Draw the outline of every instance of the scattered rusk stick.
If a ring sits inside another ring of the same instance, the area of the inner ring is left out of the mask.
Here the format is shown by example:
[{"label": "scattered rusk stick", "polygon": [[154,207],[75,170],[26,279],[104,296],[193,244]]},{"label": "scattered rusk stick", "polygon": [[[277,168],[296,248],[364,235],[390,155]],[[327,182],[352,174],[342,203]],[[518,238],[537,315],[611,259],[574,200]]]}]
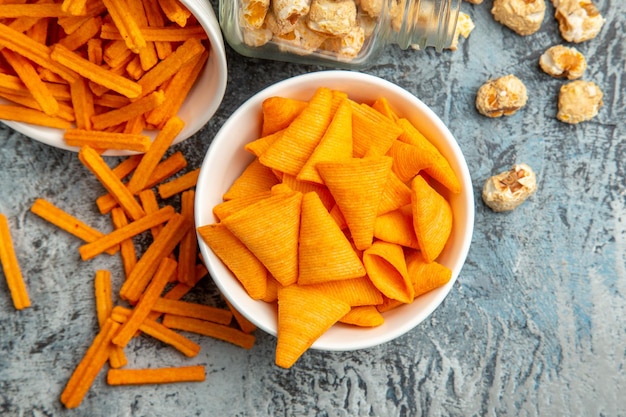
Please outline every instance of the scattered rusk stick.
[{"label": "scattered rusk stick", "polygon": [[89,146],[95,149],[101,149],[106,150],[110,149],[117,150],[124,150],[138,152],[145,152],[151,147],[151,141],[148,136],[141,134],[133,134],[103,131],[99,130],[75,129],[69,129],[64,132],[64,139],[67,145],[80,148],[84,146]]},{"label": "scattered rusk stick", "polygon": [[163,318],[163,325],[170,328],[191,332],[219,339],[236,345],[246,349],[251,349],[255,341],[255,336],[244,332],[235,328],[193,318],[185,317],[169,314],[165,314]]},{"label": "scattered rusk stick", "polygon": [[227,325],[231,323],[233,315],[230,310],[227,310],[210,306],[178,300],[168,299],[162,297],[157,299],[151,309],[156,312],[171,314],[184,317],[196,318],[202,320]]},{"label": "scattered rusk stick", "polygon": [[158,190],[159,194],[162,199],[166,199],[180,193],[193,187],[197,184],[200,169],[195,169],[173,180],[166,183],[159,185]]},{"label": "scattered rusk stick", "polygon": [[31,303],[28,294],[19,265],[14,249],[9,227],[8,220],[4,215],[0,213],[0,259],[7,283],[13,302],[15,308],[19,310],[30,307]]},{"label": "scattered rusk stick", "polygon": [[[177,272],[177,281],[187,283],[193,280],[195,273],[195,268],[198,250],[197,245],[197,235],[194,227],[189,230],[182,240],[180,244],[178,259],[179,266]],[[194,224],[194,204],[195,194],[194,190],[189,190],[182,193],[181,200],[181,213],[190,223]]]},{"label": "scattered rusk stick", "polygon": [[107,375],[107,383],[111,385],[153,384],[171,383],[178,382],[201,382],[205,380],[205,370],[204,366],[198,365],[193,366],[143,369],[110,369]]},{"label": "scattered rusk stick", "polygon": [[[129,238],[130,239],[123,240],[120,244],[120,253],[122,260],[125,276],[129,276],[137,261],[137,255],[133,239]],[[111,213],[111,217],[113,224],[116,229],[122,228],[128,225],[128,220],[124,211],[119,207],[115,207]]]},{"label": "scattered rusk stick", "polygon": [[[100,327],[100,329],[111,315],[113,307],[111,280],[110,272],[107,270],[97,270],[94,281],[94,289],[96,305],[96,313]],[[111,343],[109,345],[109,365],[114,368],[119,368],[127,364],[127,359],[123,349]]]},{"label": "scattered rusk stick", "polygon": [[[87,225],[78,219],[44,199],[38,197],[31,207],[31,211],[45,220],[56,226],[88,243],[96,241],[105,235],[101,232]],[[106,252],[110,254],[114,254],[120,249],[116,247],[107,248]]]}]

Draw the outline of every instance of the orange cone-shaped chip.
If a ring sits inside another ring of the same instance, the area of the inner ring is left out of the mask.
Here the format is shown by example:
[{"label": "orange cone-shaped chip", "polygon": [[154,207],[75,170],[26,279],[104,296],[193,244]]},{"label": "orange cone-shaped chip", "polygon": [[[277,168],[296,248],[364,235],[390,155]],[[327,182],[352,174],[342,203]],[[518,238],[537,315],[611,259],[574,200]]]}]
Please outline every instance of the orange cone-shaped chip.
[{"label": "orange cone-shaped chip", "polygon": [[422,170],[424,170],[430,167],[436,157],[432,154],[416,146],[397,140],[392,145],[388,153],[388,155],[392,157],[394,161],[392,168],[393,171],[403,183],[410,180]]},{"label": "orange cone-shaped chip", "polygon": [[386,185],[378,207],[377,214],[380,215],[390,212],[411,203],[411,192],[410,187],[400,180],[392,171],[389,176],[387,185]]},{"label": "orange cone-shaped chip", "polygon": [[393,143],[402,132],[402,128],[385,116],[366,104],[358,104],[351,101],[353,113],[353,156],[357,157],[370,156],[378,156],[385,155]]},{"label": "orange cone-shaped chip", "polygon": [[276,96],[265,99],[262,104],[263,122],[261,136],[266,136],[279,131],[289,126],[294,119],[306,108],[308,104],[306,101],[298,100],[290,98]]},{"label": "orange cone-shaped chip", "polygon": [[371,246],[377,209],[391,170],[392,158],[384,156],[368,158],[353,158],[340,162],[322,162],[317,164],[319,172],[334,198],[346,221],[357,249],[363,250]]},{"label": "orange cone-shaped chip", "polygon": [[347,303],[351,306],[376,305],[383,302],[383,295],[374,285],[368,276],[358,278],[332,281],[307,286],[321,291],[328,295],[341,300]]},{"label": "orange cone-shaped chip", "polygon": [[384,319],[382,315],[375,306],[367,305],[369,306],[362,306],[354,307],[343,317],[339,321],[342,323],[350,324],[362,327],[375,327],[384,324]]},{"label": "orange cone-shaped chip", "polygon": [[272,170],[262,165],[256,157],[246,168],[241,175],[237,178],[229,189],[223,196],[223,200],[229,200],[234,198],[247,196],[270,190],[272,186],[279,182]]},{"label": "orange cone-shaped chip", "polygon": [[376,287],[387,297],[406,303],[412,302],[414,295],[414,288],[409,278],[403,250],[400,245],[380,241],[376,241],[372,246],[363,253],[363,260],[369,277]]},{"label": "orange cone-shaped chip", "polygon": [[407,269],[415,290],[415,297],[419,296],[448,283],[452,276],[452,271],[447,267],[437,262],[433,262],[429,263],[425,261],[422,255],[419,251],[413,251],[406,256]]},{"label": "orange cone-shaped chip", "polygon": [[299,247],[299,269],[298,284],[303,285],[361,277],[365,275],[365,268],[348,240],[332,218],[316,193],[311,192],[304,195],[302,199],[302,205]]},{"label": "orange cone-shaped chip", "polygon": [[263,199],[267,198],[271,195],[271,191],[267,191],[243,197],[236,198],[222,202],[213,207],[213,213],[218,220],[222,220],[232,214],[242,209]]},{"label": "orange cone-shaped chip", "polygon": [[350,306],[346,303],[328,296],[322,292],[308,288],[304,286],[291,285],[280,289],[278,293],[278,324],[276,354],[275,362],[279,367],[290,368],[312,344],[350,310]]},{"label": "orange cone-shaped chip", "polygon": [[325,207],[329,210],[336,204],[329,190],[325,185],[306,181],[301,181],[297,179],[297,177],[288,174],[284,174],[282,180],[282,184],[289,186],[292,190],[302,192],[304,195],[308,192],[313,192],[317,193]]},{"label": "orange cone-shaped chip", "polygon": [[271,168],[288,174],[297,175],[300,171],[322,138],[332,118],[332,91],[326,88],[319,88],[306,107],[283,132],[280,138],[273,143],[260,157],[261,163]]},{"label": "orange cone-shaped chip", "polygon": [[303,167],[297,177],[300,181],[309,181],[317,183],[323,183],[322,179],[317,171],[316,164],[322,161],[338,161],[352,157],[353,144],[352,139],[352,107],[348,100],[343,100],[336,111],[330,124],[326,132],[308,160]]},{"label": "orange cone-shaped chip", "polygon": [[387,98],[381,97],[372,104],[372,108],[373,108],[382,114],[395,122],[399,119],[398,115],[392,108]]},{"label": "orange cone-shaped chip", "polygon": [[244,147],[245,150],[253,154],[257,157],[259,157],[269,149],[271,145],[279,139],[283,135],[284,130],[280,130],[280,131],[261,137],[251,142],[247,143]]},{"label": "orange cone-shaped chip", "polygon": [[251,205],[227,217],[222,222],[263,264],[274,277],[283,285],[296,283],[298,270],[297,260],[298,256],[298,241],[302,193],[296,193],[288,194],[280,193]]},{"label": "orange cone-shaped chip", "polygon": [[413,218],[414,226],[420,249],[426,261],[431,262],[437,258],[443,249],[451,233],[453,220],[451,207],[447,200],[428,184],[425,179],[418,175],[412,182],[412,196]]},{"label": "orange cone-shaped chip", "polygon": [[254,299],[261,299],[266,296],[267,284],[267,270],[259,260],[221,223],[202,226],[197,229],[199,234],[203,240],[231,271],[242,285],[250,297]]},{"label": "orange cone-shaped chip", "polygon": [[397,138],[401,141],[416,146],[432,158],[432,160],[428,167],[423,168],[425,171],[447,189],[454,193],[459,193],[461,190],[461,184],[446,158],[440,153],[438,149],[423,136],[420,131],[406,119],[401,119],[396,123],[405,131]]},{"label": "orange cone-shaped chip", "polygon": [[418,243],[413,224],[412,206],[409,204],[401,208],[377,217],[375,225],[374,237],[385,242],[393,243],[410,248],[419,249]]}]

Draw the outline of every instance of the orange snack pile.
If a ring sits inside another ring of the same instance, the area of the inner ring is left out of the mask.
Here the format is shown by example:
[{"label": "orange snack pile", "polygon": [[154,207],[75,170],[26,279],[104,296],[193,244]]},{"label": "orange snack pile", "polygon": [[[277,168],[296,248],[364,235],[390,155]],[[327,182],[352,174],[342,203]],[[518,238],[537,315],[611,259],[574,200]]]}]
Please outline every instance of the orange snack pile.
[{"label": "orange snack pile", "polygon": [[143,153],[151,149],[147,132],[162,129],[167,121],[176,115],[207,60],[209,52],[208,37],[200,24],[178,0],[164,1],[80,0],[58,0],[47,2],[29,0],[1,6],[0,20],[0,97],[8,103],[0,105],[0,119],[8,120],[62,129],[68,146],[80,147],[87,145],[98,150],[123,150]]},{"label": "orange snack pile", "polygon": [[382,312],[413,301],[417,297],[450,281],[453,272],[437,261],[449,238],[453,223],[452,211],[447,196],[461,192],[460,182],[447,160],[409,121],[393,111],[391,103],[382,98],[373,103],[357,103],[341,92],[322,87],[307,101],[276,97],[267,98],[262,106],[263,123],[259,138],[246,145],[246,150],[256,156],[223,196],[224,202],[214,207],[215,223],[197,227],[199,235],[240,282],[251,298],[275,303],[277,307],[277,335],[276,364],[287,369],[327,330],[338,322],[359,326],[379,326],[385,321]]}]

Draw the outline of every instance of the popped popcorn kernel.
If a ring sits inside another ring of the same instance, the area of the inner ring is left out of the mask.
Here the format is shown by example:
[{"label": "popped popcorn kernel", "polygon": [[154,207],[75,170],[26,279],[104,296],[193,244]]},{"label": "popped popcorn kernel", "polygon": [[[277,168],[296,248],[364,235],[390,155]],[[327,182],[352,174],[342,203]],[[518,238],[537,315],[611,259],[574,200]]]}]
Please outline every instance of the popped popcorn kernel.
[{"label": "popped popcorn kernel", "polygon": [[530,197],[537,190],[536,176],[531,167],[523,163],[515,165],[509,170],[490,177],[484,184],[482,192],[482,198],[486,205],[496,212],[501,212],[514,210]]},{"label": "popped popcorn kernel", "polygon": [[263,26],[267,12],[268,12],[270,4],[270,0],[242,0],[242,23],[244,28],[255,29],[259,29]]},{"label": "popped popcorn kernel", "polygon": [[603,93],[599,87],[593,82],[580,80],[576,80],[562,86],[559,94],[557,119],[566,123],[575,124],[589,120],[596,116],[603,104]]},{"label": "popped popcorn kernel", "polygon": [[496,79],[490,80],[481,86],[478,91],[476,99],[476,107],[479,112],[485,116],[493,118],[512,115],[525,105],[528,99],[526,87],[521,80],[514,75],[510,74]]},{"label": "popped popcorn kernel", "polygon": [[572,80],[582,77],[587,67],[586,59],[583,54],[573,47],[568,47],[561,45],[556,45],[545,51],[541,56],[539,62],[541,69],[546,73],[557,78],[565,78]]},{"label": "popped popcorn kernel", "polygon": [[539,30],[544,19],[546,7],[544,0],[494,0],[493,6],[491,12],[495,20],[506,26],[520,35],[524,36],[532,34]]},{"label": "popped popcorn kernel", "polygon": [[310,29],[303,18],[296,22],[294,30],[284,35],[275,36],[273,40],[277,43],[279,50],[300,55],[308,55],[316,52],[327,38],[328,37]]},{"label": "popped popcorn kernel", "polygon": [[555,17],[559,24],[559,28],[562,38],[569,42],[580,43],[595,38],[600,31],[605,21],[604,17],[602,16],[592,0],[552,0],[555,10]]},{"label": "popped popcorn kernel", "polygon": [[356,25],[356,17],[357,11],[356,6],[353,0],[312,0],[308,17],[307,23],[310,29],[317,31],[330,36],[342,36],[348,34]]},{"label": "popped popcorn kernel", "polygon": [[458,46],[459,37],[461,36],[466,39],[468,38],[471,32],[475,27],[474,23],[469,15],[463,12],[459,12],[458,20],[453,40],[449,48],[451,50],[457,50]]},{"label": "popped popcorn kernel", "polygon": [[310,9],[310,0],[272,0],[272,10],[277,20],[282,23],[287,22],[294,24],[302,17],[307,15]]}]

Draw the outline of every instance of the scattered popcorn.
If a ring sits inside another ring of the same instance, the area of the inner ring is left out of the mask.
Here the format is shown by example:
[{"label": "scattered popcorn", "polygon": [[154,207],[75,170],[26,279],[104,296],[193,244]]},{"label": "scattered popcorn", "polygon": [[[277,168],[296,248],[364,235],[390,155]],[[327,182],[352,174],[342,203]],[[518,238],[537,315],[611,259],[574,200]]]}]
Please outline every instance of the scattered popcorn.
[{"label": "scattered popcorn", "polygon": [[557,78],[565,78],[572,80],[582,77],[587,65],[586,60],[583,54],[573,47],[568,47],[561,45],[556,45],[545,51],[540,57],[539,64],[542,70],[546,73]]},{"label": "scattered popcorn", "polygon": [[353,0],[312,0],[307,22],[310,29],[331,36],[343,36],[348,34],[356,25],[356,19],[357,11],[356,6]]},{"label": "scattered popcorn", "polygon": [[589,120],[596,116],[602,104],[603,92],[595,83],[587,81],[576,80],[562,86],[559,95],[557,119],[566,123],[575,124]]},{"label": "scattered popcorn", "polygon": [[380,14],[383,7],[384,0],[360,0],[359,4],[361,9],[365,12],[370,16],[374,18],[380,17]]},{"label": "scattered popcorn", "polygon": [[456,50],[458,45],[459,35],[466,39],[468,38],[471,32],[475,27],[475,25],[469,15],[463,12],[459,12],[458,20],[454,37],[452,43],[449,48],[451,50]]},{"label": "scattered popcorn", "polygon": [[270,5],[270,0],[242,0],[242,13],[244,28],[253,29],[260,29],[263,25],[267,13]]},{"label": "scattered popcorn", "polygon": [[340,61],[349,61],[357,57],[364,44],[365,38],[365,33],[363,27],[354,27],[351,32],[344,36],[339,38],[336,37],[327,39],[321,47],[321,49],[334,53]]},{"label": "scattered popcorn", "polygon": [[287,22],[294,24],[302,17],[307,15],[310,9],[310,0],[272,0],[272,10],[278,22]]},{"label": "scattered popcorn", "polygon": [[266,44],[271,41],[274,35],[270,30],[264,27],[257,29],[251,29],[246,27],[242,27],[243,36],[244,44],[255,47],[260,47]]},{"label": "scattered popcorn", "polygon": [[571,42],[578,43],[595,38],[600,31],[605,21],[605,20],[595,5],[591,0],[552,0],[555,10],[555,17],[559,24],[559,28],[561,35],[566,41]]},{"label": "scattered popcorn", "polygon": [[546,6],[544,0],[494,0],[493,6],[491,12],[496,20],[510,29],[523,36],[533,34],[539,30],[544,19]]},{"label": "scattered popcorn", "polygon": [[509,170],[490,177],[484,184],[482,192],[482,198],[486,205],[496,212],[510,211],[516,208],[535,192],[537,187],[536,180],[536,175],[528,165],[522,163],[515,165]]},{"label": "scattered popcorn", "polygon": [[521,80],[514,75],[510,74],[496,79],[490,80],[481,86],[478,91],[476,99],[476,107],[479,112],[485,116],[493,118],[512,115],[525,105],[528,99],[526,87]]},{"label": "scattered popcorn", "polygon": [[300,55],[307,55],[317,51],[328,37],[310,29],[305,22],[305,19],[299,19],[296,23],[293,31],[285,35],[278,36],[273,39],[276,43],[281,51],[288,52]]}]

